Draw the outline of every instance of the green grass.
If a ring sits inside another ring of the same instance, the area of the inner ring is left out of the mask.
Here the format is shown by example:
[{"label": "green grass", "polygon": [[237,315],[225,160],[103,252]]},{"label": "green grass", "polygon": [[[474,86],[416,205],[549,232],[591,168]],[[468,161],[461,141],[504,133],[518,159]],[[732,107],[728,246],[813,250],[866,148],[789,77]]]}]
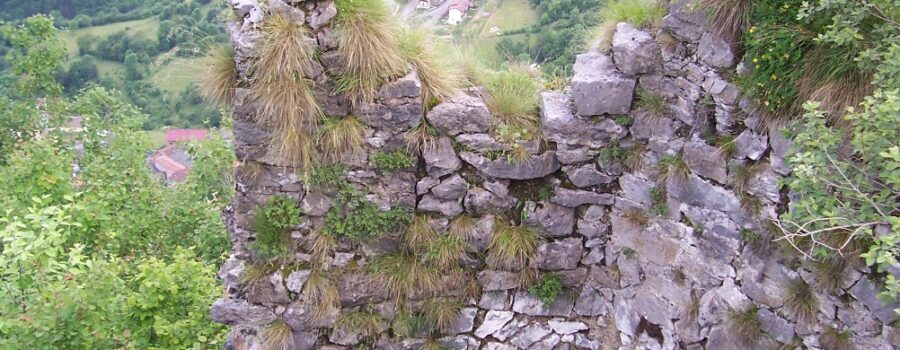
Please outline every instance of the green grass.
[{"label": "green grass", "polygon": [[729,320],[728,324],[733,338],[744,347],[755,347],[762,339],[764,335],[758,316],[756,307],[754,306],[742,311],[738,310],[731,310],[729,313]]},{"label": "green grass", "polygon": [[615,0],[607,3],[600,9],[600,17],[603,21],[622,22],[627,22],[636,27],[657,27],[662,17],[667,13],[667,9],[659,4],[659,0]]},{"label": "green grass", "polygon": [[151,131],[144,131],[146,137],[148,138],[151,145],[152,149],[158,149],[166,146],[167,144],[166,134],[164,130],[153,130]]},{"label": "green grass", "polygon": [[189,85],[194,82],[197,82],[204,69],[202,58],[188,58],[178,57],[167,60],[158,67],[150,79],[154,86],[168,92],[173,96],[177,96]]},{"label": "green grass", "polygon": [[114,23],[98,26],[89,27],[63,32],[61,36],[65,43],[66,48],[71,57],[77,56],[78,52],[77,39],[84,36],[96,36],[98,42],[108,36],[123,31],[132,36],[155,40],[159,25],[159,20],[155,17],[151,18]]},{"label": "green grass", "polygon": [[512,226],[502,220],[496,220],[495,227],[496,232],[488,249],[488,254],[486,260],[487,264],[493,268],[498,268],[510,270],[519,270],[527,266],[534,253],[541,241],[541,236],[537,233],[529,228],[518,226]]},{"label": "green grass", "polygon": [[504,0],[500,2],[498,7],[491,12],[491,14],[483,24],[482,29],[479,36],[484,38],[496,36],[490,33],[490,28],[497,27],[504,33],[511,31],[524,29],[538,23],[539,17],[539,13],[530,4],[528,0]]},{"label": "green grass", "polygon": [[538,126],[538,96],[540,89],[538,83],[526,67],[512,67],[506,70],[487,75],[484,81],[484,86],[488,95],[485,100],[490,111],[499,118],[502,122],[512,126],[529,130],[536,130]]}]

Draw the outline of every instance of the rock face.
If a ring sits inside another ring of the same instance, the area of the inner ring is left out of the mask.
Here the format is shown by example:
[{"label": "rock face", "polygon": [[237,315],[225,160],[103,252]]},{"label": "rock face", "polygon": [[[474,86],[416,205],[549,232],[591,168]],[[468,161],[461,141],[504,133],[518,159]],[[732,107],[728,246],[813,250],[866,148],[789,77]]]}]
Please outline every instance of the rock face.
[{"label": "rock face", "polygon": [[593,116],[605,114],[624,114],[629,112],[634,92],[636,80],[625,76],[617,70],[610,57],[599,53],[588,53],[577,56],[573,69],[574,75],[571,82],[571,90],[574,100],[576,113],[580,116]]},{"label": "rock face", "polygon": [[[290,327],[294,349],[421,349],[436,343],[446,349],[481,350],[686,349],[695,350],[801,347],[823,349],[822,334],[831,327],[847,332],[856,348],[881,350],[900,347],[897,306],[877,299],[878,286],[854,266],[846,266],[834,291],[825,287],[811,266],[790,264],[758,240],[773,216],[790,205],[778,178],[791,172],[785,161],[792,143],[776,130],[765,130],[730,77],[739,50],[706,32],[708,18],[691,0],[672,0],[658,32],[618,23],[609,54],[590,52],[577,56],[570,87],[540,93],[539,140],[505,140],[500,119],[487,109],[482,88],[473,87],[435,104],[424,100],[423,81],[413,70],[385,82],[370,101],[354,101],[334,88],[347,67],[339,49],[342,27],[334,20],[340,8],[331,0],[228,0],[238,18],[228,25],[242,86],[254,82],[252,67],[262,33],[259,26],[272,13],[285,13],[303,27],[314,56],[315,98],[330,117],[356,116],[364,123],[364,149],[342,159],[342,167],[308,184],[299,169],[281,164],[268,153],[269,142],[279,130],[258,124],[247,87],[237,88],[234,109],[234,150],[239,161],[233,209],[224,216],[235,248],[219,272],[226,293],[210,307],[210,319],[231,326],[225,349],[263,349],[266,326],[279,321]],[[259,205],[275,195],[288,195],[302,212],[298,225],[288,230],[290,254],[275,261],[262,261],[252,244]],[[800,320],[786,307],[790,283],[807,282],[818,305],[812,320]],[[751,309],[765,337],[751,347],[735,341],[731,314]],[[663,97],[667,113],[656,117],[633,103],[636,88]],[[751,165],[760,169],[737,187],[735,168]],[[721,152],[711,140],[733,136],[733,152]],[[439,328],[420,326],[436,311],[441,314]],[[408,135],[420,135],[427,134],[425,145],[407,146]],[[678,42],[660,48],[660,34],[672,36]],[[246,273],[261,269],[267,272],[247,283]]]},{"label": "rock face", "polygon": [[662,61],[661,54],[659,45],[651,35],[643,31],[637,29],[628,23],[622,22],[617,25],[613,38],[612,45],[613,58],[619,70],[626,75],[632,75],[652,73],[660,68]]}]

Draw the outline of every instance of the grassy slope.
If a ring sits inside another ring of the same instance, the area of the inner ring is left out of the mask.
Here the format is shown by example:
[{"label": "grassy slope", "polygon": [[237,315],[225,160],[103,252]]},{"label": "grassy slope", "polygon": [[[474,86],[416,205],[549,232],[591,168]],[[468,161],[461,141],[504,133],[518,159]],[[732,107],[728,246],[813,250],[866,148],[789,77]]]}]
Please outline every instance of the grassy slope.
[{"label": "grassy slope", "polygon": [[465,23],[465,31],[473,36],[479,51],[483,52],[489,60],[497,62],[501,60],[495,49],[496,44],[503,38],[509,38],[515,40],[523,41],[527,39],[527,34],[520,34],[497,36],[490,33],[490,28],[497,27],[504,33],[529,27],[537,23],[539,19],[539,13],[529,4],[528,0],[496,0],[486,2],[477,12],[473,13],[471,19]]},{"label": "grassy slope", "polygon": [[503,32],[522,29],[526,28],[537,23],[539,14],[531,6],[527,0],[502,0],[499,7],[491,12],[491,16],[484,22],[480,37],[491,37],[490,28],[497,27]]},{"label": "grassy slope", "polygon": [[77,56],[78,52],[77,40],[79,37],[92,35],[96,37],[98,41],[110,35],[123,31],[135,37],[141,37],[152,40],[155,39],[159,26],[159,20],[154,17],[151,18],[115,23],[99,26],[89,27],[66,31],[62,36],[66,43],[66,47],[71,57]]}]

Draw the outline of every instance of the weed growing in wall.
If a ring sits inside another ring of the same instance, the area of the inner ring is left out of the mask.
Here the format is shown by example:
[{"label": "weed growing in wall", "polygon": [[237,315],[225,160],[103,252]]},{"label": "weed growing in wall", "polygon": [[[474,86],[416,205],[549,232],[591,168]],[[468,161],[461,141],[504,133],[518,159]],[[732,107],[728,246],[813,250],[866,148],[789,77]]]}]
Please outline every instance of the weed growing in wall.
[{"label": "weed growing in wall", "polygon": [[552,304],[563,291],[564,289],[559,275],[552,273],[542,274],[540,279],[534,284],[528,288],[528,292],[537,297],[546,305]]},{"label": "weed growing in wall", "polygon": [[371,160],[374,166],[379,169],[388,172],[392,172],[397,170],[410,168],[414,166],[415,162],[414,158],[404,151],[400,150],[396,150],[394,151],[379,151],[372,155]]},{"label": "weed growing in wall", "polygon": [[293,199],[282,195],[278,195],[271,198],[257,210],[253,222],[253,226],[255,233],[255,240],[250,246],[261,259],[270,260],[287,256],[292,251],[292,244],[290,234],[291,228],[299,224],[301,212]]}]

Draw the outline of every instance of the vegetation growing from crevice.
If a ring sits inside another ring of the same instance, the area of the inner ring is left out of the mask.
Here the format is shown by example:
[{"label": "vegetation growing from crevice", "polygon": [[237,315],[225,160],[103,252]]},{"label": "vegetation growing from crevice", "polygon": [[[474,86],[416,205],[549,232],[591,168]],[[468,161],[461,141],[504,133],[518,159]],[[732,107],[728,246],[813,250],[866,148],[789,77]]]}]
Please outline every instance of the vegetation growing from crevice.
[{"label": "vegetation growing from crevice", "polygon": [[262,348],[266,350],[289,350],[294,348],[293,333],[289,326],[282,321],[278,320],[266,326],[259,334],[263,341]]},{"label": "vegetation growing from crevice", "polygon": [[425,302],[422,307],[422,316],[432,324],[437,330],[444,331],[448,329],[451,326],[458,316],[462,307],[462,303],[458,300],[450,298],[433,298],[426,301]]},{"label": "vegetation growing from crevice", "polygon": [[403,169],[407,169],[415,166],[415,159],[406,152],[402,150],[396,150],[392,151],[378,151],[373,154],[371,158],[371,161],[375,168],[382,170],[389,173]]},{"label": "vegetation growing from crevice", "polygon": [[544,305],[551,305],[564,290],[564,287],[558,274],[550,273],[546,273],[541,275],[539,280],[528,288],[529,293],[539,298]]},{"label": "vegetation growing from crevice", "polygon": [[813,324],[816,320],[816,313],[818,309],[818,300],[811,286],[799,277],[788,282],[786,288],[786,293],[784,299],[784,304],[785,310],[796,317],[799,322],[804,322],[808,324]]},{"label": "vegetation growing from crevice", "polygon": [[396,252],[376,257],[369,265],[370,272],[374,275],[373,282],[382,286],[397,303],[401,304],[416,296],[429,296],[443,288],[440,272],[432,266],[423,262],[418,255],[407,252]]},{"label": "vegetation growing from crevice", "polygon": [[216,105],[225,106],[230,106],[233,101],[238,81],[238,75],[235,61],[233,48],[229,45],[222,45],[211,50],[204,59],[204,64],[207,68],[201,75],[199,79],[199,91],[202,96]]},{"label": "vegetation growing from crevice", "polygon": [[680,152],[674,155],[669,155],[659,158],[658,165],[661,173],[659,181],[664,182],[669,179],[673,180],[677,183],[681,183],[685,181],[690,173],[690,169],[688,167],[684,158],[683,152]]},{"label": "vegetation growing from crevice", "polygon": [[757,346],[763,339],[765,335],[762,330],[758,315],[758,310],[754,305],[745,310],[730,310],[728,317],[728,327],[735,341],[745,347],[752,348]]},{"label": "vegetation growing from crevice", "polygon": [[661,94],[648,90],[640,90],[637,95],[637,98],[634,105],[643,112],[643,116],[647,117],[651,121],[657,121],[664,118],[668,118],[671,113],[667,101]]},{"label": "vegetation growing from crevice", "polygon": [[293,199],[282,195],[272,197],[256,211],[253,221],[253,226],[256,238],[250,246],[259,258],[265,261],[286,257],[293,251],[293,245],[289,230],[300,222],[301,211]]},{"label": "vegetation growing from crevice", "polygon": [[425,256],[425,260],[433,264],[441,271],[448,271],[458,266],[458,261],[466,252],[467,245],[462,237],[454,233],[447,233],[441,235],[431,243],[428,246]]},{"label": "vegetation growing from crevice", "polygon": [[438,55],[432,44],[436,39],[421,30],[408,30],[404,30],[399,40],[400,50],[403,57],[414,66],[417,74],[422,84],[423,100],[427,103],[444,100],[458,93],[462,81],[454,63],[448,62]]},{"label": "vegetation growing from crevice", "polygon": [[486,74],[482,79],[487,96],[484,97],[489,110],[505,124],[516,128],[528,130],[533,133],[538,132],[538,100],[539,86],[527,68],[517,66],[501,71]]},{"label": "vegetation growing from crevice", "polygon": [[336,321],[336,326],[341,327],[349,331],[359,335],[360,338],[365,339],[371,339],[377,336],[382,332],[382,328],[385,321],[381,315],[372,311],[358,311],[354,312],[341,314]]},{"label": "vegetation growing from crevice", "polygon": [[326,119],[318,133],[316,142],[321,150],[320,153],[321,158],[331,163],[337,163],[341,161],[344,156],[360,153],[364,148],[364,139],[365,125],[357,118],[353,116],[348,116],[341,118],[330,118]]},{"label": "vegetation growing from crevice", "polygon": [[852,334],[848,329],[843,331],[831,326],[827,326],[823,332],[819,336],[819,344],[826,350],[856,350],[857,348],[854,344]]},{"label": "vegetation growing from crevice", "polygon": [[312,315],[316,318],[324,317],[329,311],[340,307],[341,298],[339,290],[330,273],[317,269],[312,271],[304,285],[302,297],[304,301],[314,306]]},{"label": "vegetation growing from crevice", "polygon": [[336,82],[335,92],[344,93],[355,103],[374,101],[379,88],[385,83],[406,73],[406,63],[403,58],[399,39],[400,31],[384,3],[379,0],[340,0],[335,2],[338,11],[335,19],[336,35],[338,39],[338,50],[341,55],[346,71]]},{"label": "vegetation growing from crevice", "polygon": [[515,271],[525,268],[539,245],[542,237],[536,232],[531,229],[521,226],[513,226],[499,219],[495,222],[495,233],[489,246],[486,261],[489,266],[496,269],[503,269]]},{"label": "vegetation growing from crevice", "polygon": [[669,211],[668,212],[667,194],[664,186],[655,186],[649,190],[649,194],[652,204],[649,211],[653,214],[657,216],[667,216]]},{"label": "vegetation growing from crevice", "polygon": [[722,39],[731,44],[739,44],[743,37],[744,31],[749,25],[751,8],[753,4],[753,0],[700,0],[697,5],[701,8],[705,9],[709,12],[710,22],[709,26],[711,33],[717,37]]},{"label": "vegetation growing from crevice", "polygon": [[322,186],[327,190],[334,193],[332,207],[325,216],[325,223],[319,234],[332,237],[348,237],[362,239],[372,239],[394,231],[410,221],[410,215],[408,210],[400,207],[390,209],[385,211],[380,209],[378,205],[366,199],[359,190],[347,181],[344,175],[345,168],[339,165],[318,167],[310,176],[310,182],[315,185]]},{"label": "vegetation growing from crevice", "polygon": [[251,96],[257,108],[256,118],[259,123],[275,130],[270,145],[271,154],[288,165],[301,168],[309,172],[316,162],[316,152],[314,139],[311,135],[317,124],[325,115],[315,98],[308,77],[312,75],[312,50],[304,38],[306,34],[303,26],[295,22],[286,14],[274,14],[267,17],[262,26],[263,38],[257,46],[257,60],[253,62],[252,69]]}]

